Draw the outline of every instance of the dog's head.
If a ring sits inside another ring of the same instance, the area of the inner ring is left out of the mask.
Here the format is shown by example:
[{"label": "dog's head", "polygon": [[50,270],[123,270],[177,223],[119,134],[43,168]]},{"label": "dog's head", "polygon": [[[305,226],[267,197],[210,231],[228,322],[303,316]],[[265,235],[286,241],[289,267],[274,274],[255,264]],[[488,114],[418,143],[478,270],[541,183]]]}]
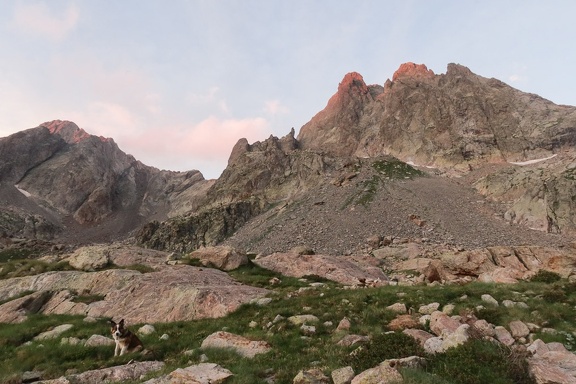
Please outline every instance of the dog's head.
[{"label": "dog's head", "polygon": [[119,323],[117,323],[112,320],[110,320],[111,330],[112,336],[115,338],[121,338],[126,334],[127,330],[125,327],[125,322],[123,318]]}]

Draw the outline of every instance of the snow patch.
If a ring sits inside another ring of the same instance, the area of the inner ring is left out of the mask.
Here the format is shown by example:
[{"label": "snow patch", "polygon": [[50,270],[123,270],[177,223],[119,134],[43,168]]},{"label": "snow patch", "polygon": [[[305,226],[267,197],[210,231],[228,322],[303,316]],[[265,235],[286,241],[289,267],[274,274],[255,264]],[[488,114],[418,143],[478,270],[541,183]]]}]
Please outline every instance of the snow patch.
[{"label": "snow patch", "polygon": [[557,154],[553,154],[553,155],[544,158],[536,159],[520,162],[510,162],[508,163],[521,166],[533,164],[548,160],[553,158],[557,156]]},{"label": "snow patch", "polygon": [[[412,161],[407,161],[406,164],[407,164],[414,167],[421,167],[421,166],[416,164]],[[424,167],[430,169],[436,169],[438,168],[430,165],[426,165],[422,167]]]},{"label": "snow patch", "polygon": [[32,196],[31,193],[30,193],[23,189],[19,188],[18,184],[17,186],[16,184],[15,186],[19,192],[20,191],[23,195],[24,193],[24,196],[28,197],[28,198]]}]

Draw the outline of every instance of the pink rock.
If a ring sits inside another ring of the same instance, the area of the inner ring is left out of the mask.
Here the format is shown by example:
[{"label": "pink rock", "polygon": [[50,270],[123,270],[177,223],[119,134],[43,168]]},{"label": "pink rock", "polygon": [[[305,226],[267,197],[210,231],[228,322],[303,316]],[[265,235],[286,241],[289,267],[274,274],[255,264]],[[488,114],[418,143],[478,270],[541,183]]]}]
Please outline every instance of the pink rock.
[{"label": "pink rock", "polygon": [[243,265],[248,264],[248,257],[244,254],[239,252],[232,247],[228,246],[215,246],[213,247],[202,247],[190,253],[188,257],[192,259],[199,259],[202,265],[216,268],[228,271],[236,269]]},{"label": "pink rock", "polygon": [[389,383],[402,382],[403,379],[400,373],[394,368],[390,367],[388,363],[384,363],[374,368],[369,369],[360,373],[352,379],[351,384],[361,384],[380,383],[384,384]]},{"label": "pink rock", "polygon": [[420,345],[423,346],[427,340],[435,336],[425,331],[418,329],[404,329],[403,333],[410,336],[420,343]]},{"label": "pink rock", "polygon": [[501,326],[496,326],[494,330],[496,339],[502,343],[503,344],[509,346],[513,344],[514,344],[515,340],[507,329]]},{"label": "pink rock", "polygon": [[436,311],[431,314],[430,324],[430,328],[432,332],[438,336],[440,336],[446,333],[454,333],[461,323],[454,319],[453,319],[444,313],[440,311]]},{"label": "pink rock", "polygon": [[511,335],[515,338],[527,337],[530,333],[530,331],[526,324],[521,321],[517,320],[518,321],[513,321],[509,323],[509,327],[510,329]]},{"label": "pink rock", "polygon": [[404,77],[419,78],[434,78],[434,71],[430,70],[423,64],[416,64],[411,62],[407,62],[400,65],[400,66],[395,72],[393,76],[392,81],[396,81]]}]

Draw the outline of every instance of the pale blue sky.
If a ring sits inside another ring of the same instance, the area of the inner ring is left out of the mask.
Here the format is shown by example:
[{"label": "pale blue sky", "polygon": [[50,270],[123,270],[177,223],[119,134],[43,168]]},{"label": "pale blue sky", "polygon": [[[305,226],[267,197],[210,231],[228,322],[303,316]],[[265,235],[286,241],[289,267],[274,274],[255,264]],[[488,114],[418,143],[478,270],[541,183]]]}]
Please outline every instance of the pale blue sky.
[{"label": "pale blue sky", "polygon": [[44,0],[3,0],[0,4],[0,137],[56,119],[71,120],[92,134],[113,138],[121,148],[146,164],[169,170],[200,169],[207,179],[219,177],[234,143],[245,136],[250,142],[287,134],[293,126],[297,130],[324,107],[346,72],[360,72],[368,84],[383,84],[404,61],[425,64],[436,73],[444,73],[449,62],[458,63],[485,77],[495,77],[523,91],[535,93],[560,104],[576,105],[576,2],[571,0],[482,0],[421,0],[417,1],[357,0],[257,0],[164,1],[136,0],[107,1]]}]

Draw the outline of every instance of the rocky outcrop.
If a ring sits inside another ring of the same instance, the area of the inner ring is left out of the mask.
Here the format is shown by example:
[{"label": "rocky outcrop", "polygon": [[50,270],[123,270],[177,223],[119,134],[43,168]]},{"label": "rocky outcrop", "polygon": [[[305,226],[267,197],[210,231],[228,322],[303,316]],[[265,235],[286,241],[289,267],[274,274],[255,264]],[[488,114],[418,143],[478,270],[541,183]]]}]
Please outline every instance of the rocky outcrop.
[{"label": "rocky outcrop", "polygon": [[503,217],[512,224],[517,224],[545,232],[573,234],[576,229],[576,219],[575,206],[572,197],[576,193],[574,183],[576,163],[576,159],[572,153],[562,153],[558,155],[544,158],[532,163],[512,164],[480,178],[474,183],[474,187],[482,194],[493,200],[503,202],[507,205],[507,210]]},{"label": "rocky outcrop", "polygon": [[280,139],[273,136],[266,140],[249,145],[245,139],[241,139],[235,146],[230,157],[228,166],[217,181],[209,188],[203,209],[188,215],[176,217],[164,222],[155,222],[145,225],[136,235],[136,241],[144,246],[156,249],[186,253],[203,246],[215,245],[225,240],[251,219],[266,211],[279,201],[301,193],[324,180],[324,174],[333,160],[316,153],[298,151],[293,129],[290,134]]},{"label": "rocky outcrop", "polygon": [[419,255],[410,259],[397,261],[392,268],[397,271],[405,271],[410,270],[416,272],[423,281],[430,282],[466,282],[475,280],[498,283],[513,283],[531,278],[540,270],[545,270],[556,273],[565,278],[576,274],[576,257],[571,249],[560,249],[549,247],[524,246],[510,247],[500,246],[469,250],[458,252],[445,252],[436,257],[419,257]]},{"label": "rocky outcrop", "polygon": [[119,383],[129,381],[137,380],[152,372],[161,370],[165,366],[165,362],[155,361],[143,361],[130,364],[88,371],[82,373],[65,376],[57,379],[38,381],[39,384],[70,384],[74,383],[95,384],[99,384],[105,382],[112,383],[117,382]]},{"label": "rocky outcrop", "polygon": [[374,286],[387,284],[388,279],[381,269],[366,264],[362,264],[344,257],[339,257],[324,255],[301,255],[294,253],[275,253],[268,256],[255,259],[253,262],[261,267],[289,276],[297,277],[312,276],[319,276],[346,285],[358,285],[362,283],[371,282]]},{"label": "rocky outcrop", "polygon": [[[51,272],[30,276],[0,280],[0,301],[8,301],[0,306],[1,321],[11,323],[24,321],[28,315],[33,313],[56,314],[74,314],[95,317],[114,318],[120,314],[130,323],[157,322],[166,322],[204,318],[221,317],[233,311],[242,304],[263,296],[268,292],[264,289],[245,286],[231,279],[226,273],[211,268],[199,268],[186,265],[171,266],[160,264],[153,264],[158,270],[147,273],[141,273],[133,270],[115,269],[92,272],[69,271],[61,272]],[[75,300],[79,296],[88,296],[97,297],[96,301],[86,303]],[[112,252],[111,260],[121,260],[122,252]],[[161,254],[161,260],[166,260],[166,254]],[[133,262],[125,261],[133,266]]]},{"label": "rocky outcrop", "polygon": [[176,217],[163,222],[153,221],[143,226],[135,235],[136,242],[145,247],[159,250],[172,251],[183,253],[187,253],[202,247],[215,245],[221,242],[231,235],[253,217],[263,212],[268,207],[262,200],[254,198],[249,200],[235,202],[205,210],[197,214]]}]

